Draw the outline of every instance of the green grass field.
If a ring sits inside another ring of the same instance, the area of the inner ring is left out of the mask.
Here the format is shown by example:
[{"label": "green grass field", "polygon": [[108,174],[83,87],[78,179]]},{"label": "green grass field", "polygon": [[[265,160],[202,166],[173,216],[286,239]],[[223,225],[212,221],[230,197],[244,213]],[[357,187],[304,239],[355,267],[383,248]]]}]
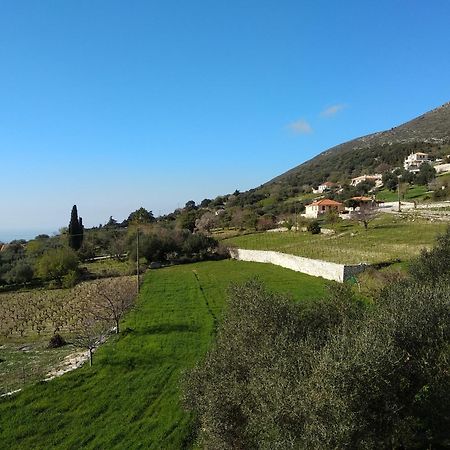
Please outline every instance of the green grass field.
[{"label": "green grass field", "polygon": [[291,294],[294,300],[314,299],[324,295],[326,281],[274,266],[226,260],[173,267],[149,272],[146,276],[136,308],[127,317],[122,326],[123,333],[117,338],[113,337],[95,354],[93,368],[86,366],[48,383],[39,383],[29,387],[14,397],[0,399],[0,448],[47,449],[53,448],[76,449],[83,448],[100,449],[113,448],[172,449],[189,448],[192,444],[192,418],[180,405],[180,377],[184,370],[192,366],[205,353],[213,338],[215,326],[221,315],[229,282],[241,281],[257,275],[271,289]]},{"label": "green grass field", "polygon": [[367,231],[360,225],[349,221],[343,221],[335,225],[324,225],[324,227],[336,229],[336,235],[314,235],[304,232],[264,233],[255,233],[223,240],[224,244],[231,244],[240,248],[260,250],[272,250],[305,257],[340,263],[355,264],[363,262],[370,263],[376,263],[395,260],[407,260],[419,254],[422,248],[428,248],[433,245],[436,235],[444,231],[447,225],[419,219],[410,220],[402,219],[397,216],[385,214],[371,222]]},{"label": "green grass field", "polygon": [[[423,199],[429,189],[425,186],[411,186],[406,192],[404,196],[402,196],[402,200],[407,201],[419,201]],[[387,189],[381,189],[376,195],[377,200],[389,202],[394,202],[398,200],[398,193],[395,191],[391,191]]]}]

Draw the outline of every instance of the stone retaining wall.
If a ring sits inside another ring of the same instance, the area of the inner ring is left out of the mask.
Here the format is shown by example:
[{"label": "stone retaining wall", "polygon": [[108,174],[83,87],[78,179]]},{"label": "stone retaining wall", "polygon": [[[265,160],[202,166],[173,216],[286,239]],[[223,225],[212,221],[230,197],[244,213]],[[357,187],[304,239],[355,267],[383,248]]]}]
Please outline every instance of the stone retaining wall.
[{"label": "stone retaining wall", "polygon": [[350,265],[339,264],[325,261],[306,258],[274,251],[267,251],[240,249],[234,248],[230,250],[231,257],[237,260],[264,263],[269,263],[293,270],[299,272],[314,276],[319,276],[332,281],[342,282],[365,270],[368,266],[364,264]]}]

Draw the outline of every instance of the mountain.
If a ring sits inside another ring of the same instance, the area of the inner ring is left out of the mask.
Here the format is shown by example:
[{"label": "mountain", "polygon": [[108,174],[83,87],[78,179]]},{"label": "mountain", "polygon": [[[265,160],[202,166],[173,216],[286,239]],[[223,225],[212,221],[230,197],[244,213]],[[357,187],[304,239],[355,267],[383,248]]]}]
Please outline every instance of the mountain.
[{"label": "mountain", "polygon": [[327,180],[334,181],[340,181],[368,172],[381,172],[393,167],[402,165],[403,160],[411,151],[425,151],[437,157],[446,155],[450,153],[450,102],[449,102],[410,121],[386,131],[376,133],[361,137],[328,149],[310,160],[290,170],[268,182],[265,186],[276,184],[291,186],[314,185]]}]

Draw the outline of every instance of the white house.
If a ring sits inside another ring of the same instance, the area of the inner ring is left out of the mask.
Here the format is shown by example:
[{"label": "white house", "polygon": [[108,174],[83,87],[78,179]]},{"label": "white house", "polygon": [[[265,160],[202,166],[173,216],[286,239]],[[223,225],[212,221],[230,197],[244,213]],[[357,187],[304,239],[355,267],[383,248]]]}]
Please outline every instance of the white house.
[{"label": "white house", "polygon": [[316,218],[323,214],[325,214],[331,211],[335,211],[339,213],[344,210],[344,205],[341,203],[333,200],[327,199],[322,199],[305,206],[305,213],[302,215],[307,218]]},{"label": "white house", "polygon": [[329,182],[328,181],[321,184],[315,190],[313,187],[313,193],[316,194],[322,194],[322,193],[331,189],[335,186],[335,183]]},{"label": "white house", "polygon": [[408,156],[404,161],[404,169],[411,172],[416,173],[420,171],[420,168],[422,164],[427,163],[430,161],[427,153],[417,152],[418,153],[413,153]]},{"label": "white house", "polygon": [[367,181],[371,181],[375,182],[375,187],[377,188],[381,187],[383,183],[382,180],[382,175],[380,174],[376,174],[372,175],[364,175],[354,178],[352,178],[351,182],[351,186],[356,186],[361,183]]}]

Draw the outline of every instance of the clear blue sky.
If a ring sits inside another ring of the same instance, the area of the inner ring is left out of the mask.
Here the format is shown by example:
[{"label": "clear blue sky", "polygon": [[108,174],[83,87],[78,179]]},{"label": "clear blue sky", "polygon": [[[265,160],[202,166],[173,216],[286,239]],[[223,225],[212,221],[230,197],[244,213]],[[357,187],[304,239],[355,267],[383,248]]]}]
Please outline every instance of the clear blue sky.
[{"label": "clear blue sky", "polygon": [[72,205],[76,203],[87,226],[105,222],[111,214],[120,221],[141,205],[157,214],[170,211],[186,202],[257,186],[327,148],[357,136],[392,127],[450,100],[450,4],[449,0],[309,1],[182,1],[42,0],[0,1],[0,239],[15,233],[56,230],[68,222]]}]

